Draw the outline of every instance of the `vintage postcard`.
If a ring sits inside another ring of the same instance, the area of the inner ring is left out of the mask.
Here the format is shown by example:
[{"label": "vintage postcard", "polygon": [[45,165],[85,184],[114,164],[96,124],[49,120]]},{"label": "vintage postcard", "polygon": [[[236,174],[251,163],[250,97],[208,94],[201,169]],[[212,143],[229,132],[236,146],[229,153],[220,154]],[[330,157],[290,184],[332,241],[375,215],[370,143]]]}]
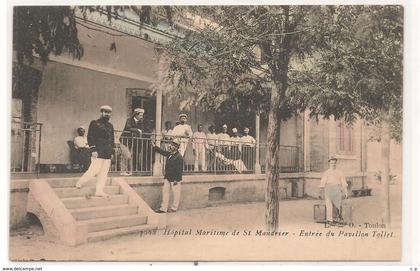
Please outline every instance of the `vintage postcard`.
[{"label": "vintage postcard", "polygon": [[402,253],[402,162],[404,6],[392,5],[172,6],[21,6],[13,6],[12,85],[11,93],[10,216],[9,260],[15,261],[400,261]]}]

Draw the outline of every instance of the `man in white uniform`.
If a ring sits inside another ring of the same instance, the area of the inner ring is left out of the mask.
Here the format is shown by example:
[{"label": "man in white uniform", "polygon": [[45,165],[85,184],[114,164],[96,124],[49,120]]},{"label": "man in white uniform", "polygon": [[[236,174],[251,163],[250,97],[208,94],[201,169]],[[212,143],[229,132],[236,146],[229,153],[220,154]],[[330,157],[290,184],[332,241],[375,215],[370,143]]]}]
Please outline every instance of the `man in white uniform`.
[{"label": "man in white uniform", "polygon": [[180,142],[179,151],[182,156],[184,156],[187,146],[188,142],[191,137],[193,133],[190,125],[186,124],[187,119],[187,115],[185,114],[180,114],[179,116],[180,124],[174,127],[173,131],[172,132],[172,136],[173,136],[180,139]]},{"label": "man in white uniform", "polygon": [[225,156],[226,156],[229,154],[230,148],[230,141],[231,139],[228,133],[227,134],[228,128],[226,124],[225,123],[222,127],[222,132],[218,134],[218,141],[217,143],[219,147],[218,149],[221,154]]},{"label": "man in white uniform", "polygon": [[212,124],[208,129],[209,133],[206,135],[207,139],[207,143],[206,147],[208,150],[208,157],[207,162],[208,160],[207,167],[208,165],[208,170],[214,170],[216,167],[215,152],[217,148],[217,142],[218,136],[215,132],[215,128]]},{"label": "man in white uniform", "polygon": [[341,221],[334,221],[333,216],[333,208],[338,208],[339,217],[341,217],[342,193],[346,199],[348,197],[347,188],[347,184],[345,176],[341,171],[336,169],[337,163],[337,158],[333,156],[328,160],[330,167],[327,171],[325,171],[322,177],[320,185],[320,195],[324,194],[326,205],[326,215],[327,223],[331,224],[335,224]]},{"label": "man in white uniform", "polygon": [[256,141],[253,137],[249,135],[249,133],[250,129],[246,127],[245,129],[244,127],[244,134],[241,138],[242,143],[246,146],[250,146],[255,147]]},{"label": "man in white uniform", "polygon": [[199,171],[199,164],[201,167],[201,171],[205,171],[207,170],[206,163],[206,135],[203,131],[203,125],[199,123],[198,127],[198,131],[194,132],[193,136],[192,137],[192,141],[194,157],[194,171]]},{"label": "man in white uniform", "polygon": [[242,147],[242,160],[245,164],[249,171],[254,169],[255,161],[255,154],[256,140],[251,136],[249,134],[250,129],[247,127],[243,129],[244,133],[245,134],[241,137]]},{"label": "man in white uniform", "polygon": [[91,147],[92,152],[91,163],[88,170],[83,174],[76,184],[76,187],[80,189],[82,185],[97,175],[97,180],[95,196],[102,197],[108,197],[109,195],[104,192],[105,183],[107,179],[107,175],[110,168],[114,147],[114,130],[113,125],[108,121],[111,117],[112,107],[105,105],[100,108],[101,117],[97,120],[93,120],[90,124],[87,137],[89,146]]},{"label": "man in white uniform", "polygon": [[232,131],[233,135],[231,138],[231,145],[230,158],[234,160],[240,159],[241,157],[242,147],[241,142],[241,138],[237,129],[238,128],[233,128]]}]

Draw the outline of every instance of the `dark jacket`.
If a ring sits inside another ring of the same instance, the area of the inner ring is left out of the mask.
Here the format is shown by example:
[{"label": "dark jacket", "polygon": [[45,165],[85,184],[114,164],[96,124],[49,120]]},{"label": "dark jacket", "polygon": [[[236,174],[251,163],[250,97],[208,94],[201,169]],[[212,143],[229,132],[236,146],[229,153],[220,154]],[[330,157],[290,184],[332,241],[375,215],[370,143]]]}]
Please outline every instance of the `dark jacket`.
[{"label": "dark jacket", "polygon": [[156,146],[155,145],[154,150],[158,152],[164,156],[167,157],[165,168],[165,172],[164,177],[166,179],[170,182],[177,181],[177,182],[182,181],[183,165],[183,158],[181,154],[177,151],[175,153],[171,153]]},{"label": "dark jacket", "polygon": [[114,129],[112,124],[107,120],[101,117],[100,119],[92,121],[89,126],[87,138],[88,142],[92,152],[98,152],[98,158],[106,159],[110,159],[113,153],[114,143]]},{"label": "dark jacket", "polygon": [[[150,136],[151,135],[144,135],[151,132],[150,131],[147,126],[144,122],[144,120],[135,121],[134,117],[130,117],[126,122],[125,126],[120,138],[120,142],[127,146],[131,146],[133,142],[133,138],[146,138]],[[138,131],[139,128],[142,131],[141,135]]]}]

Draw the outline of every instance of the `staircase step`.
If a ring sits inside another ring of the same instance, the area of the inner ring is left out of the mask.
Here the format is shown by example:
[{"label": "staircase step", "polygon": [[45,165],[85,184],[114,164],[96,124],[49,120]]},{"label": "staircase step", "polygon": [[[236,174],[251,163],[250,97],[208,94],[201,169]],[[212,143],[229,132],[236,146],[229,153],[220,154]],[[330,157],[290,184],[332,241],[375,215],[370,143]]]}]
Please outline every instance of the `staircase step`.
[{"label": "staircase step", "polygon": [[98,218],[112,217],[130,215],[137,214],[138,210],[138,205],[133,205],[124,204],[122,205],[118,205],[95,207],[83,208],[75,209],[71,209],[70,212],[76,220],[86,220]]},{"label": "staircase step", "polygon": [[129,199],[127,195],[117,194],[119,195],[113,195],[112,194],[110,198],[102,197],[98,197],[92,196],[89,200],[84,197],[79,197],[63,198],[62,201],[66,207],[66,208],[71,209],[81,208],[96,207],[103,206],[118,205],[127,204]]},{"label": "staircase step", "polygon": [[88,233],[88,242],[102,241],[105,240],[115,237],[142,232],[142,231],[155,230],[157,226],[145,224],[147,225],[145,225],[135,226],[108,230],[95,232]]},{"label": "staircase step", "polygon": [[[54,188],[74,187],[75,187],[76,184],[79,179],[80,178],[63,178],[59,179],[48,179],[47,181],[53,189]],[[94,186],[96,182],[96,178],[94,178],[83,185],[87,186]],[[111,185],[111,178],[108,178],[106,182],[106,185]]]},{"label": "staircase step", "polygon": [[79,225],[88,225],[88,232],[95,232],[120,228],[143,225],[147,223],[147,217],[136,214],[137,215],[120,216],[114,217],[100,218],[80,221],[76,223]]},{"label": "staircase step", "polygon": [[49,185],[53,188],[68,187],[74,187],[78,180],[78,178],[64,178],[62,179],[48,179],[47,181]]},{"label": "staircase step", "polygon": [[[54,190],[59,198],[81,197],[84,197],[86,193],[94,194],[95,192],[95,187],[83,187],[79,189],[75,187],[65,187],[63,188],[54,188]],[[114,185],[116,186],[105,186],[104,191],[104,192],[112,195],[119,194],[120,190],[120,186]]]}]

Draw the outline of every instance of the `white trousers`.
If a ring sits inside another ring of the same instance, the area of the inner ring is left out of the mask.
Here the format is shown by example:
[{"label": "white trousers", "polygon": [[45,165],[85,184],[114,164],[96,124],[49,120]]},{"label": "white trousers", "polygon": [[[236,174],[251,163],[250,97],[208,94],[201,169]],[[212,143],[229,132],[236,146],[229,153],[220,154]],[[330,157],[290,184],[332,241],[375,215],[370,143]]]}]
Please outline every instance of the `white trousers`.
[{"label": "white trousers", "polygon": [[197,144],[195,149],[194,164],[194,171],[198,171],[199,169],[199,163],[201,166],[201,170],[203,171],[207,170],[206,165],[206,149],[204,144]]},{"label": "white trousers", "polygon": [[342,200],[342,189],[340,185],[328,185],[328,183],[325,187],[325,193],[326,213],[326,218],[329,222],[334,220],[334,204],[338,211],[339,213],[340,211]]},{"label": "white trousers", "polygon": [[180,200],[181,190],[181,184],[179,181],[176,186],[175,184],[174,186],[173,182],[169,182],[168,180],[164,179],[164,182],[162,194],[162,201],[160,210],[166,212],[168,211],[170,195],[172,191],[173,199],[173,201],[170,209],[175,210],[175,212],[178,208]]},{"label": "white trousers", "polygon": [[327,221],[333,221],[333,205],[331,200],[326,194],[325,196],[326,212],[326,217]]},{"label": "white trousers", "polygon": [[92,157],[91,159],[91,163],[89,168],[81,177],[78,181],[76,185],[81,186],[85,183],[92,179],[93,177],[97,176],[96,190],[96,194],[100,193],[104,193],[104,191],[103,190],[107,179],[107,175],[110,168],[111,163],[111,159],[107,159],[97,158]]}]

